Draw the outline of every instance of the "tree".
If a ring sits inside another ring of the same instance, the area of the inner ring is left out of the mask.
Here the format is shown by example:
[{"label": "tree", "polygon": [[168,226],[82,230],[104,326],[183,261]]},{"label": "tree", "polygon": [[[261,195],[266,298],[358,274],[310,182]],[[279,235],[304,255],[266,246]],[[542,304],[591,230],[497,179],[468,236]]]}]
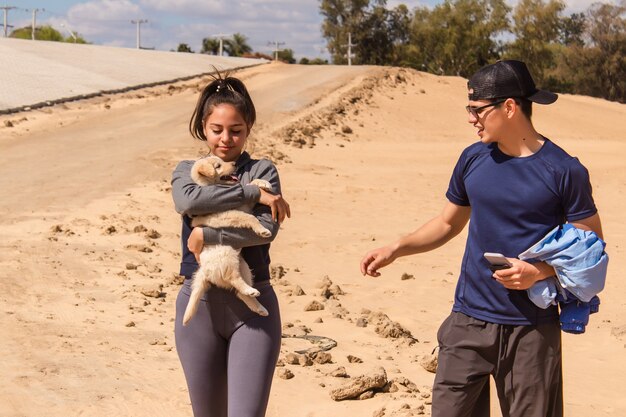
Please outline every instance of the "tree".
[{"label": "tree", "polygon": [[385,6],[385,2],[381,1],[370,10],[365,11],[362,20],[353,34],[352,39],[356,44],[355,50],[356,62],[364,64],[379,65],[388,65],[392,63],[394,39],[389,27],[390,13]]},{"label": "tree", "polygon": [[626,12],[626,5],[618,5],[595,3],[587,11],[587,24],[584,35],[585,45],[574,44],[566,50],[561,58],[559,68],[559,74],[566,83],[567,91],[604,98],[625,103],[626,99],[626,20],[623,16]]},{"label": "tree", "polygon": [[[43,25],[35,28],[35,40],[51,41],[75,43],[86,44],[86,40],[77,34],[75,40],[73,36],[63,37],[62,33],[49,25]],[[32,39],[32,26],[26,26],[13,30],[8,37],[22,39]]]},{"label": "tree", "polygon": [[252,48],[248,45],[247,41],[247,37],[240,33],[235,33],[232,38],[224,41],[224,49],[228,54],[230,56],[240,57],[247,53],[252,52]]},{"label": "tree", "polygon": [[306,57],[304,57],[300,59],[299,64],[302,65],[327,65],[329,61],[318,57],[313,59],[310,59]]},{"label": "tree", "polygon": [[539,85],[546,88],[552,87],[548,81],[549,70],[556,66],[555,57],[555,46],[558,42],[560,33],[561,21],[560,13],[564,10],[565,4],[560,0],[521,0],[513,11],[513,20],[514,24],[512,30],[515,40],[508,45],[505,56],[507,58],[520,60],[526,62],[535,81]]},{"label": "tree", "polygon": [[215,38],[204,38],[202,41],[202,46],[200,52],[200,53],[205,54],[216,55],[219,53],[220,43],[219,39]]},{"label": "tree", "polygon": [[446,0],[431,11],[424,7],[416,9],[411,24],[410,41],[404,52],[404,58],[409,66],[439,74],[459,75],[467,77],[483,66],[498,59],[500,55],[501,46],[496,39],[497,35],[509,28],[507,15],[510,10],[503,0]]},{"label": "tree", "polygon": [[576,45],[582,46],[584,43],[583,36],[585,32],[586,24],[586,18],[584,13],[574,13],[569,16],[562,18],[559,27],[559,42],[565,46]]},{"label": "tree", "polygon": [[180,43],[177,48],[177,52],[181,52],[192,53],[194,52],[187,43]]},{"label": "tree", "polygon": [[278,60],[285,62],[289,64],[293,64],[297,61],[296,60],[293,55],[294,53],[292,49],[284,49],[277,52]]},{"label": "tree", "polygon": [[321,0],[320,7],[320,11],[324,18],[322,25],[322,32],[323,36],[327,41],[327,48],[332,57],[332,61],[336,64],[343,64],[347,63],[348,41],[348,34],[351,33],[358,39],[357,31],[364,18],[366,10],[369,5],[369,0]]}]

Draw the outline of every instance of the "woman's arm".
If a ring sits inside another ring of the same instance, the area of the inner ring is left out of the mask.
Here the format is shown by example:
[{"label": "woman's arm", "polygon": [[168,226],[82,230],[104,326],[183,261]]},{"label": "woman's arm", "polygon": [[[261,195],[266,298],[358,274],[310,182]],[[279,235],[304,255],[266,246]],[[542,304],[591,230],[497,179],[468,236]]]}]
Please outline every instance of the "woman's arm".
[{"label": "woman's arm", "polygon": [[239,184],[231,185],[223,185],[201,186],[195,183],[191,177],[191,171],[194,161],[181,161],[173,172],[171,184],[172,186],[172,196],[175,204],[175,208],[178,213],[189,216],[219,212],[236,208],[248,203],[254,203],[258,202],[261,194],[258,187],[254,185],[243,185]]},{"label": "woman's arm", "polygon": [[[194,253],[200,253],[203,245],[218,244],[226,245],[238,248],[260,245],[270,243],[276,237],[281,222],[285,215],[290,216],[289,206],[280,194],[281,188],[278,173],[274,165],[269,160],[262,160],[257,163],[255,171],[252,175],[252,179],[262,179],[269,182],[273,191],[272,195],[265,196],[266,192],[262,192],[261,203],[255,206],[252,213],[271,234],[269,237],[260,237],[250,229],[234,228],[225,228],[215,229],[207,227],[194,228],[188,242],[189,249]],[[272,205],[279,207],[273,210]]]}]

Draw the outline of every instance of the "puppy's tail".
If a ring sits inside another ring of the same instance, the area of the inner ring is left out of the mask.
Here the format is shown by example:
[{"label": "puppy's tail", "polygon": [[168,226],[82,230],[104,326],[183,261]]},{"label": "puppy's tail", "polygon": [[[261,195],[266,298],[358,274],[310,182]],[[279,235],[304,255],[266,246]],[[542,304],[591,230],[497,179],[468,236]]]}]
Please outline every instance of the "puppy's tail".
[{"label": "puppy's tail", "polygon": [[189,321],[196,313],[202,297],[204,293],[208,290],[210,286],[209,282],[205,279],[201,279],[202,277],[195,275],[192,284],[192,290],[183,318],[183,325],[187,325]]}]

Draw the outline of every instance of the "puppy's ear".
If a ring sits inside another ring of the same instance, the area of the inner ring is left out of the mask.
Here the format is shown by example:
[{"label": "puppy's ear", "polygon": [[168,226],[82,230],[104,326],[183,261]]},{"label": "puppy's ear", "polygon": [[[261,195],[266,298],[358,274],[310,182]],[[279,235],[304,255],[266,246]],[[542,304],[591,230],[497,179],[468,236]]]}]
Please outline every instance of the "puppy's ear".
[{"label": "puppy's ear", "polygon": [[205,161],[199,166],[198,170],[198,173],[203,176],[209,178],[213,179],[217,175],[216,170],[213,164],[209,161]]}]

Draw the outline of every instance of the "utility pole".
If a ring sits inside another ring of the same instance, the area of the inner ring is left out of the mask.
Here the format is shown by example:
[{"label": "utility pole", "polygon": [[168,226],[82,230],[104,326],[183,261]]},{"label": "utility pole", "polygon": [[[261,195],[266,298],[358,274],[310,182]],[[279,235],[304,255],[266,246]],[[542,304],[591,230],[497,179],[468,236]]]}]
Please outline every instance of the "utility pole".
[{"label": "utility pole", "polygon": [[221,56],[223,56],[223,40],[226,39],[230,38],[232,35],[228,34],[215,34],[213,36],[219,39],[219,51],[218,55]]},{"label": "utility pole", "polygon": [[36,20],[36,16],[37,12],[41,11],[44,12],[45,10],[46,9],[42,9],[36,8],[32,10],[32,28],[31,32],[32,36],[32,40],[35,40]]},{"label": "utility pole", "polygon": [[8,35],[7,31],[8,27],[7,18],[8,20],[8,11],[17,7],[13,6],[5,6],[7,5],[0,7],[0,9],[3,9],[4,13],[4,37],[6,38]]},{"label": "utility pole", "polygon": [[277,61],[278,61],[278,52],[282,50],[283,49],[279,49],[281,45],[285,45],[285,42],[273,41],[275,42],[269,42],[268,45],[274,45],[274,51],[273,49],[274,55],[274,60]]},{"label": "utility pole", "polygon": [[353,44],[351,40],[351,33],[348,33],[348,45],[347,43],[348,51],[347,55],[348,59],[348,65],[351,66],[352,64],[352,58],[356,55],[352,54],[352,47],[357,46],[357,44]]},{"label": "utility pole", "polygon": [[66,26],[64,23],[61,23],[60,26],[64,28],[71,36],[74,40],[74,43],[77,43],[77,38],[76,34],[67,27]]},{"label": "utility pole", "polygon": [[131,24],[136,24],[136,49],[140,49],[141,38],[140,33],[140,26],[142,23],[146,23],[149,21],[146,19],[139,19],[137,20],[131,20]]}]

